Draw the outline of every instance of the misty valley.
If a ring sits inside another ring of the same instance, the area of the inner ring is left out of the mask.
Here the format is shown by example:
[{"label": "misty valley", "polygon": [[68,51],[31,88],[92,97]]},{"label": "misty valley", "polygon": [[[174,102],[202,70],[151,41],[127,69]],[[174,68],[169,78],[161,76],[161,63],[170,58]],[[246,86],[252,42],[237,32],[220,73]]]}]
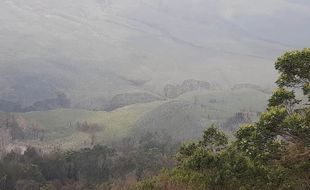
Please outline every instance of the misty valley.
[{"label": "misty valley", "polygon": [[306,0],[264,0],[260,1],[240,0],[72,0],[2,0],[0,4],[0,190],[271,190],[310,190],[310,182],[310,3]]}]

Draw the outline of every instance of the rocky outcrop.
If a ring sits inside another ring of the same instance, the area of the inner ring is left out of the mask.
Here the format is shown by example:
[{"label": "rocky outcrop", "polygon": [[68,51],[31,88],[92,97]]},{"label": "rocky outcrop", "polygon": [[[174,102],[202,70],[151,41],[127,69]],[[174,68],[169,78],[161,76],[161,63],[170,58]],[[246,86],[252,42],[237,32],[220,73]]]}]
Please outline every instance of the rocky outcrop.
[{"label": "rocky outcrop", "polygon": [[185,93],[193,91],[202,90],[207,90],[211,88],[211,84],[207,82],[203,81],[196,80],[192,79],[187,79],[189,80],[185,80],[181,85],[173,85],[169,84],[164,87],[164,93],[165,97],[170,98],[175,98]]}]

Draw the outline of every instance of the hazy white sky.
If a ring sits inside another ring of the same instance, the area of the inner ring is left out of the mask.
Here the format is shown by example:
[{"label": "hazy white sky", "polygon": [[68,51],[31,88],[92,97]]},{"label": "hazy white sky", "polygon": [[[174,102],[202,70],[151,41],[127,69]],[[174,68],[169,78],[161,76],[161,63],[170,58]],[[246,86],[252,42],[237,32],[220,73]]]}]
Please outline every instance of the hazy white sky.
[{"label": "hazy white sky", "polygon": [[[177,0],[179,1],[173,0],[162,1],[162,4],[174,4],[176,9],[180,6],[185,6],[181,9],[184,13],[192,8],[192,11],[197,11],[197,10],[202,12],[207,13],[206,11],[211,11],[215,13],[215,14],[219,14],[223,17],[230,19],[234,17],[241,16],[267,15],[271,15],[275,14],[279,11],[297,11],[304,14],[308,16],[310,15],[310,1],[306,0]],[[160,0],[156,1],[159,2]]]},{"label": "hazy white sky", "polygon": [[295,1],[279,0],[258,0],[260,1],[254,0],[211,0],[213,4],[214,3],[218,4],[218,9],[221,15],[225,17],[229,18],[237,16],[243,16],[247,15],[251,16],[256,15],[269,15],[276,14],[277,11],[296,10],[300,12],[308,13],[308,15],[310,14],[310,10],[309,8],[310,2],[306,3],[305,1],[293,0]]}]

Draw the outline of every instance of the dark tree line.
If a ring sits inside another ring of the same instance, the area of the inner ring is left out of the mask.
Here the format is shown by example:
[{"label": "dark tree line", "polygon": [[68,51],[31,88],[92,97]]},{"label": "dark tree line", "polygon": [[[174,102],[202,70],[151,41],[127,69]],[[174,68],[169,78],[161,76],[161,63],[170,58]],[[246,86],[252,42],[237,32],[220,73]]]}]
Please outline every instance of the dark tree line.
[{"label": "dark tree line", "polygon": [[0,162],[0,190],[25,190],[56,189],[65,190],[66,188],[79,190],[80,189],[111,189],[117,181],[122,181],[126,183],[131,175],[131,182],[137,181],[158,173],[161,168],[165,168],[173,165],[169,160],[177,146],[172,142],[170,137],[165,137],[152,133],[147,133],[139,138],[127,138],[117,144],[113,147],[102,145],[96,145],[92,148],[87,148],[75,151],[58,151],[45,155],[41,154],[40,151],[34,148],[30,148],[22,155],[12,152],[6,155]]}]

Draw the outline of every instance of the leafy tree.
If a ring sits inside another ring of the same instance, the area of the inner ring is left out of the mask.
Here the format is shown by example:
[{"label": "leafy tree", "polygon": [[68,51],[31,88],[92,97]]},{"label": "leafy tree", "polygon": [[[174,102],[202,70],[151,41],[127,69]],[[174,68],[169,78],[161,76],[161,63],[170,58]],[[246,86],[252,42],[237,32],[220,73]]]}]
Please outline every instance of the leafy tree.
[{"label": "leafy tree", "polygon": [[[259,121],[254,125],[242,127],[237,133],[238,142],[241,148],[246,151],[254,157],[261,159],[262,155],[268,158],[274,158],[275,152],[284,151],[285,147],[285,143],[295,143],[308,149],[310,144],[310,132],[309,117],[309,111],[308,102],[304,105],[298,105],[302,101],[296,99],[295,90],[302,89],[305,96],[309,96],[308,90],[310,79],[310,49],[303,49],[305,50],[288,52],[279,58],[276,63],[276,68],[279,72],[280,76],[276,83],[277,83],[279,88],[274,92],[269,101],[269,106],[266,112],[262,114]],[[294,90],[289,90],[289,88],[293,88]]]},{"label": "leafy tree", "polygon": [[305,85],[309,85],[310,81],[310,48],[306,48],[303,50],[299,50],[287,52],[283,55],[279,57],[275,64],[275,68],[279,71],[280,75],[280,76],[276,82],[280,87],[304,87]]},{"label": "leafy tree", "polygon": [[[227,137],[213,126],[206,130],[203,135],[203,139],[197,143],[194,142],[183,145],[177,155],[178,167],[168,172],[167,177],[174,184],[182,184],[191,186],[183,189],[224,189],[235,190],[246,189],[251,190],[255,189],[259,190],[266,189],[310,189],[309,181],[310,177],[310,110],[309,106],[310,96],[310,48],[299,51],[287,52],[277,60],[275,66],[280,75],[276,82],[278,87],[270,98],[267,110],[262,114],[256,123],[243,125],[236,133],[236,141],[227,146]],[[170,189],[162,185],[168,182],[160,177],[155,177],[145,183],[141,183],[138,185],[145,185],[150,189]],[[296,91],[302,91],[305,98],[301,97],[301,100],[296,98]]]},{"label": "leafy tree", "polygon": [[203,138],[203,139],[200,143],[209,150],[215,152],[215,151],[219,151],[224,148],[225,148],[228,143],[228,139],[226,135],[222,132],[217,130],[217,128],[213,123],[213,125],[204,131]]}]

